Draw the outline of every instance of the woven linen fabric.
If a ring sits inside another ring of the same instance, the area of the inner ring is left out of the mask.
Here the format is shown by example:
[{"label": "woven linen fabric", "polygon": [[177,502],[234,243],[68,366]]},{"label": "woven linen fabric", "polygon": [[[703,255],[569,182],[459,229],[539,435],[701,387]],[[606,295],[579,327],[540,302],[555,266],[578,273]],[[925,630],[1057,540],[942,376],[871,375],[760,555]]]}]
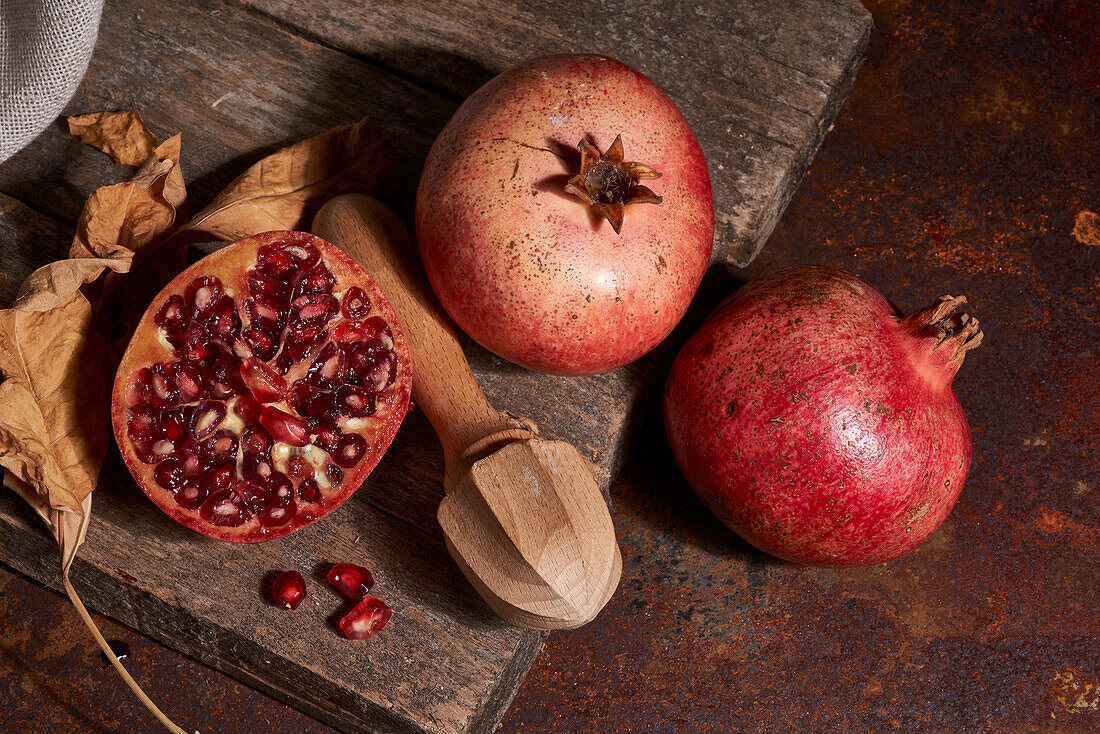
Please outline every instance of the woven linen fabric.
[{"label": "woven linen fabric", "polygon": [[54,120],[75,92],[86,70],[95,42],[104,0],[0,0],[0,162],[4,161],[32,140]]}]

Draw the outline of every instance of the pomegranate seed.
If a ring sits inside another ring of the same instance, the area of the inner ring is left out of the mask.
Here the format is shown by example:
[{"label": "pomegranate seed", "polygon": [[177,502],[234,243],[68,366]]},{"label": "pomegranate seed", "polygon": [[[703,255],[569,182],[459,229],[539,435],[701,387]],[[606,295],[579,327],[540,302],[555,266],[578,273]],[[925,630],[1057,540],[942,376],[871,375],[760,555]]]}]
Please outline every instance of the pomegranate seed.
[{"label": "pomegranate seed", "polygon": [[158,426],[161,437],[170,442],[174,447],[181,445],[187,433],[186,428],[187,422],[182,411],[178,410],[162,412],[158,421]]},{"label": "pomegranate seed", "polygon": [[312,479],[315,475],[314,467],[300,455],[296,455],[289,460],[287,467],[287,474],[291,477],[301,479]]},{"label": "pomegranate seed", "polygon": [[274,357],[278,349],[277,338],[260,328],[255,326],[250,326],[245,332],[245,338],[251,347],[255,357],[264,360],[268,360]]},{"label": "pomegranate seed", "polygon": [[352,468],[360,461],[366,450],[366,441],[361,435],[352,433],[353,434],[345,434],[339,441],[334,452],[331,453],[333,460],[340,466],[344,468]]},{"label": "pomegranate seed", "polygon": [[315,440],[315,444],[330,454],[335,451],[343,434],[337,426],[329,424],[324,424],[314,429]]},{"label": "pomegranate seed", "polygon": [[275,471],[270,458],[267,454],[246,454],[245,459],[245,465],[243,471],[245,477],[266,487],[267,484]]},{"label": "pomegranate seed", "polygon": [[262,407],[260,403],[251,394],[241,394],[232,408],[245,424],[254,424],[258,422]]},{"label": "pomegranate seed", "polygon": [[211,463],[211,459],[206,453],[201,445],[192,441],[188,441],[182,448],[180,453],[181,457],[181,469],[183,474],[186,479],[194,479],[204,474],[210,469]]},{"label": "pomegranate seed", "polygon": [[310,293],[299,297],[291,303],[292,323],[311,324],[325,324],[335,315],[339,308],[337,300],[331,295],[327,293]]},{"label": "pomegranate seed", "polygon": [[154,470],[154,479],[158,485],[165,489],[172,490],[177,488],[183,483],[184,475],[180,463],[176,459],[168,458],[157,464]]},{"label": "pomegranate seed", "polygon": [[153,443],[151,450],[153,456],[155,457],[153,461],[148,463],[154,463],[173,455],[175,452],[175,446],[169,441],[164,438]]},{"label": "pomegranate seed", "polygon": [[347,417],[364,417],[374,414],[376,405],[374,395],[363,388],[352,385],[342,385],[335,394],[335,409]]},{"label": "pomegranate seed", "polygon": [[326,579],[347,598],[354,601],[358,601],[364,598],[374,585],[374,580],[370,571],[363,567],[348,563],[338,563],[331,568],[326,575]]},{"label": "pomegranate seed", "polygon": [[220,429],[203,443],[204,450],[213,462],[217,462],[235,460],[238,452],[238,438],[236,434],[226,429]]},{"label": "pomegranate seed", "polygon": [[155,443],[154,439],[150,438],[134,438],[132,443],[135,453],[140,461],[145,464],[155,464],[160,458],[153,451],[153,447]]},{"label": "pomegranate seed", "polygon": [[333,274],[321,263],[303,273],[295,287],[292,296],[293,301],[304,295],[314,293],[331,293],[335,280]]},{"label": "pomegranate seed", "polygon": [[332,486],[335,487],[339,485],[342,481],[344,476],[343,470],[334,464],[328,463],[330,464],[326,464],[325,470],[326,476],[329,480]]},{"label": "pomegranate seed", "polygon": [[271,435],[274,439],[295,446],[306,446],[309,442],[309,433],[308,426],[299,418],[272,406],[268,406],[263,409],[260,418],[260,423]]},{"label": "pomegranate seed", "polygon": [[309,269],[320,261],[320,251],[310,243],[282,243],[279,247],[280,252],[283,253],[293,259],[299,269]]},{"label": "pomegranate seed", "polygon": [[184,302],[191,311],[190,315],[193,319],[205,321],[206,317],[221,300],[225,293],[220,280],[215,276],[203,276],[192,281],[185,289]]},{"label": "pomegranate seed", "polygon": [[279,299],[285,299],[289,292],[288,285],[270,274],[258,269],[253,269],[249,271],[248,280],[248,285],[249,293],[254,296],[260,294]]},{"label": "pomegranate seed", "polygon": [[334,341],[347,343],[361,341],[367,338],[366,326],[361,322],[353,321],[341,321],[332,331],[332,338]]},{"label": "pomegranate seed", "polygon": [[280,374],[285,375],[293,364],[293,359],[285,349],[278,356],[275,361],[275,368]]},{"label": "pomegranate seed", "polygon": [[254,481],[246,479],[238,482],[234,490],[235,494],[244,503],[253,509],[258,510],[265,506],[272,496],[270,489]]},{"label": "pomegranate seed", "polygon": [[360,320],[366,318],[371,308],[371,303],[361,288],[354,286],[346,291],[343,298],[341,309],[344,316],[349,319]]},{"label": "pomegranate seed", "polygon": [[240,333],[242,326],[242,322],[235,309],[235,304],[228,296],[223,298],[223,302],[228,302],[226,307],[219,307],[218,312],[211,316],[208,322],[209,329],[213,335],[228,344],[233,344]]},{"label": "pomegranate seed", "polygon": [[272,599],[275,604],[290,610],[294,610],[307,595],[304,577],[298,571],[288,571],[279,575],[273,583],[271,591]]},{"label": "pomegranate seed", "polygon": [[273,445],[273,439],[266,429],[258,425],[250,425],[242,432],[240,442],[245,453],[256,455],[267,454],[271,449]]},{"label": "pomegranate seed", "polygon": [[322,388],[333,389],[346,382],[348,377],[346,351],[330,341],[320,351],[308,370],[306,379],[312,384]]},{"label": "pomegranate seed", "polygon": [[234,527],[240,526],[249,520],[254,513],[245,503],[230,490],[221,490],[210,495],[199,509],[200,515],[205,521],[215,526]]},{"label": "pomegranate seed", "polygon": [[131,440],[136,440],[151,437],[157,429],[157,414],[147,406],[137,406],[129,410],[127,428],[127,434]]},{"label": "pomegranate seed", "polygon": [[298,493],[301,501],[313,503],[320,499],[321,493],[317,482],[313,479],[304,479],[298,487]]},{"label": "pomegranate seed", "polygon": [[300,414],[304,414],[306,408],[309,404],[317,399],[322,393],[303,379],[294,381],[287,393],[287,403],[296,409]]},{"label": "pomegranate seed", "polygon": [[175,501],[182,507],[189,510],[194,510],[200,507],[206,499],[208,495],[208,490],[204,487],[193,484],[187,484],[178,489],[174,494]]},{"label": "pomegranate seed", "polygon": [[193,402],[202,398],[204,390],[199,373],[192,368],[187,367],[183,362],[178,362],[173,364],[176,384],[179,391],[181,401],[186,403]]},{"label": "pomegranate seed", "polygon": [[281,527],[290,521],[297,513],[297,504],[291,496],[286,498],[274,498],[261,512],[259,517],[261,524],[267,527]]},{"label": "pomegranate seed", "polygon": [[259,294],[250,297],[245,303],[245,310],[249,317],[251,324],[265,331],[272,333],[276,333],[286,324],[287,310],[284,304],[272,296]]},{"label": "pomegranate seed", "polygon": [[213,468],[208,475],[208,480],[211,485],[221,488],[228,488],[234,477],[236,467],[234,462],[225,462]]},{"label": "pomegranate seed", "polygon": [[190,433],[195,440],[202,441],[215,432],[221,424],[226,416],[226,408],[223,402],[212,400],[206,400],[199,404],[192,415],[190,423]]},{"label": "pomegranate seed", "polygon": [[255,358],[251,358],[244,361],[241,366],[240,373],[245,385],[260,403],[269,403],[281,401],[285,397],[287,389],[286,380],[263,361]]},{"label": "pomegranate seed", "polygon": [[385,603],[375,597],[367,596],[362,599],[348,614],[341,619],[339,625],[344,635],[349,639],[358,640],[368,639],[376,634],[384,627],[391,617],[392,611]]},{"label": "pomegranate seed", "polygon": [[172,294],[154,316],[154,322],[160,327],[170,332],[184,329],[190,321],[189,317],[185,310],[183,298],[177,294]]},{"label": "pomegranate seed", "polygon": [[367,376],[364,380],[364,385],[370,386],[377,395],[389,390],[394,384],[396,379],[396,358],[392,352],[388,352],[385,356],[376,363],[369,371]]},{"label": "pomegranate seed", "polygon": [[254,356],[254,352],[250,343],[246,340],[244,338],[238,337],[233,342],[232,348],[235,356],[242,360]]},{"label": "pomegranate seed", "polygon": [[148,373],[144,384],[145,400],[154,407],[163,409],[179,404],[179,391],[175,384],[174,375],[167,374],[164,363],[157,363]]}]

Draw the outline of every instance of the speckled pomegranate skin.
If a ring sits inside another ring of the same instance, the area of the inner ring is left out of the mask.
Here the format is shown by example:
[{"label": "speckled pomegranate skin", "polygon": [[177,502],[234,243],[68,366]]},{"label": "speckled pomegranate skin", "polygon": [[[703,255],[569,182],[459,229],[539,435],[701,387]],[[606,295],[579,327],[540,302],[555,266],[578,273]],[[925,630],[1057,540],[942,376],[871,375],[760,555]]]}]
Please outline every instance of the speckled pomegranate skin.
[{"label": "speckled pomegranate skin", "polygon": [[[714,219],[710,179],[704,156],[686,120],[666,94],[644,75],[610,58],[590,55],[564,55],[535,59],[497,76],[465,101],[436,140],[428,156],[417,194],[416,232],[428,277],[444,308],[467,334],[494,353],[527,367],[552,374],[576,375],[602,372],[627,364],[653,349],[681,319],[707,267],[712,246]],[[603,152],[621,133],[627,160],[648,164],[663,176],[646,182],[664,203],[627,205],[622,234],[562,187],[579,169],[578,142],[585,137]]]},{"label": "speckled pomegranate skin", "polygon": [[756,547],[787,560],[816,565],[862,565],[894,559],[918,547],[940,526],[955,504],[967,476],[971,456],[970,429],[950,384],[962,357],[953,362],[951,343],[936,344],[936,329],[917,313],[906,321],[882,295],[853,276],[830,268],[797,268],[755,280],[724,302],[682,349],[671,370],[664,396],[664,418],[674,456],[696,494],[722,521]]}]

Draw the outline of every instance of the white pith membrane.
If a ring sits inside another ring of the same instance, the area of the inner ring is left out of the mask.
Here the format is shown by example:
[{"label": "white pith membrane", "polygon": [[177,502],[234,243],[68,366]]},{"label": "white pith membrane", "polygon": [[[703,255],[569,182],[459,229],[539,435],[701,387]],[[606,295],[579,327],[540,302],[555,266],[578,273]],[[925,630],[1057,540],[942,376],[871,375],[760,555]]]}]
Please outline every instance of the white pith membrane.
[{"label": "white pith membrane", "polygon": [[[330,511],[344,499],[362,461],[369,458],[370,469],[391,439],[406,408],[409,377],[394,340],[391,310],[372,283],[334,282],[355,274],[346,263],[335,263],[328,247],[314,247],[312,236],[280,233],[284,238],[261,235],[263,245],[236,284],[215,282],[200,273],[170,295],[157,296],[156,343],[141,354],[151,358],[131,363],[123,392],[126,416],[124,432],[136,461],[147,466],[143,489],[175,518],[200,531],[203,524],[224,528],[230,540],[261,540],[282,535]],[[205,335],[192,326],[203,323]]]}]

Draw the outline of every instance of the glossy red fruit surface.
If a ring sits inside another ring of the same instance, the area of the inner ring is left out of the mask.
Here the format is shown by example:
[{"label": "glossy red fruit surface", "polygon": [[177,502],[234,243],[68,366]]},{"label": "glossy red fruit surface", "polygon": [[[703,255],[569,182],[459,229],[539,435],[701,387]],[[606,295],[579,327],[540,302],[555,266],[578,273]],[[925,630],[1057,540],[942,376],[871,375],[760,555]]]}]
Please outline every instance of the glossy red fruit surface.
[{"label": "glossy red fruit surface", "polygon": [[370,591],[374,584],[373,576],[368,569],[354,564],[346,563],[337,563],[326,574],[327,581],[335,587],[343,595],[350,600],[357,601],[363,598]]},{"label": "glossy red fruit surface", "polygon": [[273,583],[271,592],[273,602],[277,605],[290,610],[294,610],[307,595],[304,578],[298,571],[288,571],[279,575]]},{"label": "glossy red fruit surface", "polygon": [[[499,356],[539,371],[568,375],[593,374],[625,365],[653,349],[681,319],[705,271],[712,248],[714,217],[710,179],[704,156],[685,118],[663,91],[642,74],[610,58],[592,55],[561,55],[531,60],[494,78],[465,101],[436,140],[428,156],[417,193],[416,231],[427,275],[445,310],[468,335]],[[662,175],[644,182],[663,202],[627,204],[618,235],[600,211],[564,189],[582,168],[578,145],[583,139],[604,153],[620,135],[626,162],[642,163]]]},{"label": "glossy red fruit surface", "polygon": [[363,640],[374,636],[386,625],[392,614],[392,610],[383,602],[375,597],[366,596],[346,615],[339,622],[340,629],[347,638],[355,640]]},{"label": "glossy red fruit surface", "polygon": [[673,454],[694,491],[722,521],[759,549],[794,562],[823,565],[862,565],[894,559],[918,547],[940,526],[955,504],[967,476],[972,452],[968,424],[951,386],[966,353],[981,343],[977,320],[959,311],[966,299],[944,296],[931,306],[905,317],[871,286],[846,273],[831,268],[798,268],[753,280],[718,308],[678,354],[665,387],[664,417]]},{"label": "glossy red fruit surface", "polygon": [[[123,459],[142,490],[169,516],[190,528],[219,539],[244,542],[262,541],[288,534],[337,508],[357,489],[388,448],[408,408],[412,380],[407,342],[390,304],[367,273],[341,250],[306,232],[268,232],[233,243],[200,260],[174,279],[153,301],[137,328],[119,366],[112,398],[112,422]],[[354,322],[340,311],[341,298],[348,303]],[[346,341],[331,341],[331,333],[343,330]]]}]

